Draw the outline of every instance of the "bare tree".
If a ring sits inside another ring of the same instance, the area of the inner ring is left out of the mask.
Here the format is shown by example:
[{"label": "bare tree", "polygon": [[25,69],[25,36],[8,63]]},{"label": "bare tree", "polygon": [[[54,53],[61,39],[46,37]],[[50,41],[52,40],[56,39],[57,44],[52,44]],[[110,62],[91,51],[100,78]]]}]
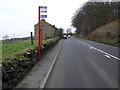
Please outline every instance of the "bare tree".
[{"label": "bare tree", "polygon": [[75,32],[79,34],[82,32],[83,35],[91,35],[89,34],[97,28],[105,24],[118,18],[118,2],[88,2],[84,4],[83,7],[78,9],[72,19],[72,26],[76,28],[77,31]]}]

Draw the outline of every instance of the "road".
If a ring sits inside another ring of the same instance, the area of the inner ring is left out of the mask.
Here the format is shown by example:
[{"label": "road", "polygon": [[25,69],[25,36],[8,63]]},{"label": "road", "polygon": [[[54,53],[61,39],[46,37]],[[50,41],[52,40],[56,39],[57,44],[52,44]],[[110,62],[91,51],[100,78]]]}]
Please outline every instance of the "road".
[{"label": "road", "polygon": [[118,88],[118,63],[120,59],[116,56],[118,56],[118,48],[111,46],[94,42],[92,41],[85,40],[72,37],[73,38],[70,38],[63,40],[63,45],[55,63],[55,64],[45,86],[45,88]]}]

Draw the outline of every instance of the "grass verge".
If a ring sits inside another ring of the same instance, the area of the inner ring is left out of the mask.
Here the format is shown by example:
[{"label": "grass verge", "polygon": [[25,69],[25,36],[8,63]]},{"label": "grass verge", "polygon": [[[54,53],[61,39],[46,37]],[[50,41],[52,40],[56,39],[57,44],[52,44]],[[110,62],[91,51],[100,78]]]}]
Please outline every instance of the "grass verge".
[{"label": "grass verge", "polygon": [[81,37],[78,35],[76,35],[76,37],[84,39],[93,41],[106,44],[109,45],[115,46],[118,47],[118,37],[95,37],[85,36]]},{"label": "grass verge", "polygon": [[[26,40],[24,41],[19,41],[5,44],[2,44],[2,47],[1,46],[0,48],[2,48],[2,49],[0,53],[2,55],[0,59],[4,60],[10,58],[15,58],[16,56],[16,54],[22,53],[29,50],[30,49],[38,48],[37,47],[37,42],[39,41],[35,40],[34,39],[34,44],[32,45],[30,40]],[[44,45],[45,44],[56,40],[58,38],[55,38],[51,39],[43,40],[42,43],[41,48],[45,48],[43,47]]]}]

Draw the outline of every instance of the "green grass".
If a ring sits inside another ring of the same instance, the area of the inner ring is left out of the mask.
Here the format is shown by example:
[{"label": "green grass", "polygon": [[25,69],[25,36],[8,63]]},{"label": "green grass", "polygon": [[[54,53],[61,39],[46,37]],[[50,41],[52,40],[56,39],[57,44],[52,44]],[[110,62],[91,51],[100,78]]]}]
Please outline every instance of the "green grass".
[{"label": "green grass", "polygon": [[[26,40],[24,41],[18,41],[13,43],[12,41],[12,43],[2,44],[2,52],[1,51],[0,53],[2,53],[2,58],[2,59],[13,58],[15,57],[15,54],[20,53],[21,53],[32,48],[38,47],[37,46],[37,42],[39,41],[35,40],[34,39],[34,44],[32,45],[30,40]],[[56,40],[56,38],[51,39],[43,40],[43,44],[47,43],[48,42]]]},{"label": "green grass", "polygon": [[14,57],[14,54],[22,51],[26,49],[28,49],[34,47],[36,44],[31,45],[31,44],[30,40],[25,40],[27,41],[19,41],[12,43],[3,44],[2,47],[2,58],[4,59],[5,58]]}]

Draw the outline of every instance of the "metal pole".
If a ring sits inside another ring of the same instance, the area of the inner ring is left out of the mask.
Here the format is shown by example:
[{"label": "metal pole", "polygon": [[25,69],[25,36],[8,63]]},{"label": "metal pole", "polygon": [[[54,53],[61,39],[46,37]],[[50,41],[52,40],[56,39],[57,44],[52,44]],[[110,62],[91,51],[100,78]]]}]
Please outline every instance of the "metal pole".
[{"label": "metal pole", "polygon": [[42,28],[41,30],[41,45],[42,43]]},{"label": "metal pole", "polygon": [[38,61],[40,61],[40,5],[38,8]]}]

